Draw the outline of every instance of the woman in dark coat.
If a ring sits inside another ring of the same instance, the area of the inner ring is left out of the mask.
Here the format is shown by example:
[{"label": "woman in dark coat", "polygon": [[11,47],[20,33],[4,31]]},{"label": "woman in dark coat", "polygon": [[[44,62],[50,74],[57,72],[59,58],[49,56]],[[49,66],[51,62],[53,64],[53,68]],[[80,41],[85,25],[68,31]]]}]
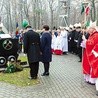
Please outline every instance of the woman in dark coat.
[{"label": "woman in dark coat", "polygon": [[36,79],[37,77],[39,67],[40,53],[40,38],[39,34],[33,31],[31,27],[32,26],[28,26],[26,27],[27,31],[28,32],[24,33],[24,53],[27,53],[28,61],[30,69],[30,79]]},{"label": "woman in dark coat", "polygon": [[44,74],[43,72],[42,76],[48,76],[49,74],[49,67],[50,63],[52,60],[52,56],[51,45],[52,37],[49,31],[49,26],[48,25],[44,25],[43,27],[44,31],[41,38],[41,47],[42,57],[42,61],[44,65]]}]

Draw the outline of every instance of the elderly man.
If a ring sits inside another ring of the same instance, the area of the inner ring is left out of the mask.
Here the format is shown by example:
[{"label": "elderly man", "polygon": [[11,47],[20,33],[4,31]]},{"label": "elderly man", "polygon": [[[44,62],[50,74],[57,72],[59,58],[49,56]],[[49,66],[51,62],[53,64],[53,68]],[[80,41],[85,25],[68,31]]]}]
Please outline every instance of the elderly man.
[{"label": "elderly man", "polygon": [[92,82],[94,84],[95,82],[96,86],[97,94],[98,96],[98,30],[97,32],[96,27],[92,26],[94,27],[90,27],[87,32],[90,34],[90,35],[87,41],[86,42],[85,55],[82,57],[86,58],[82,60],[84,60],[83,66],[83,70],[84,74],[86,74],[87,77],[88,75],[88,83],[89,81],[92,85]]}]

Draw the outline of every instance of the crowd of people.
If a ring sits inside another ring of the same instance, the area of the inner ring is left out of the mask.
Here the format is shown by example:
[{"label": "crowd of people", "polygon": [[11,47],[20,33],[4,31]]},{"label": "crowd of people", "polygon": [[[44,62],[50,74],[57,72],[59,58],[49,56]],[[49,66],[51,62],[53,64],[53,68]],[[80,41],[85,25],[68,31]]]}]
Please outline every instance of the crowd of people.
[{"label": "crowd of people", "polygon": [[[20,42],[19,45],[20,49],[19,52],[23,51],[22,50],[22,43],[24,47],[24,53],[26,53],[28,58],[28,61],[30,69],[30,79],[37,79],[38,75],[39,65],[40,60],[43,63],[44,67],[44,71],[42,74],[42,76],[49,76],[49,71],[50,63],[52,60],[52,54],[58,55],[62,55],[66,54],[71,53],[78,56],[79,58],[79,62],[81,62],[82,66],[83,73],[85,82],[90,83],[88,84],[94,85],[96,86],[97,94],[98,96],[98,66],[97,68],[98,60],[98,33],[97,26],[93,25],[88,28],[84,27],[83,28],[79,22],[79,24],[71,25],[68,27],[59,27],[58,29],[54,27],[52,31],[51,32],[48,25],[44,25],[42,31],[41,29],[40,34],[36,33],[29,24],[25,22],[24,25],[24,30],[21,31],[21,34],[18,34],[19,42]],[[21,36],[22,34],[22,38]]]},{"label": "crowd of people", "polygon": [[52,44],[51,45],[52,49],[52,53],[57,55],[68,54],[68,52],[78,55],[80,59],[79,62],[83,61],[82,60],[82,47],[80,46],[82,39],[81,35],[82,37],[81,29],[81,24],[76,24],[78,25],[71,25],[68,27],[60,27],[56,30],[53,30],[52,33]]},{"label": "crowd of people", "polygon": [[82,68],[84,77],[84,81],[90,84],[91,85],[95,85],[96,87],[97,94],[96,94],[98,97],[98,27],[94,24],[96,23],[92,23],[87,29],[84,25],[83,28],[80,23],[79,24],[71,25],[68,27],[60,27],[59,29],[55,30],[52,31],[52,42],[51,46],[52,50],[52,53],[57,55],[61,55],[69,52],[73,54],[78,55],[79,59],[79,62],[83,63],[82,64]]}]

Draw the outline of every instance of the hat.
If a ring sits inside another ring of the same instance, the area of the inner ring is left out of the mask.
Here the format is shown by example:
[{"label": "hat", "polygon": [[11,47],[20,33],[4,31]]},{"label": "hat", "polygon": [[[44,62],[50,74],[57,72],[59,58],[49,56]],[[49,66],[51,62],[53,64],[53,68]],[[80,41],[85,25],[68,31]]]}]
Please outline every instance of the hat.
[{"label": "hat", "polygon": [[95,29],[98,33],[98,26],[96,26],[96,22],[98,21],[93,21],[95,22],[91,22],[89,27],[86,29],[95,28]]},{"label": "hat", "polygon": [[76,28],[78,24],[79,23],[75,23],[74,26]]},{"label": "hat", "polygon": [[25,29],[29,24],[27,20],[25,19],[24,18],[22,25]]},{"label": "hat", "polygon": [[69,30],[69,27],[65,27],[66,30]]},{"label": "hat", "polygon": [[80,24],[79,22],[78,27],[81,27],[81,23]]},{"label": "hat", "polygon": [[81,23],[77,23],[74,25],[76,29],[81,28]]},{"label": "hat", "polygon": [[70,23],[69,28],[73,28],[73,24],[72,26]]}]

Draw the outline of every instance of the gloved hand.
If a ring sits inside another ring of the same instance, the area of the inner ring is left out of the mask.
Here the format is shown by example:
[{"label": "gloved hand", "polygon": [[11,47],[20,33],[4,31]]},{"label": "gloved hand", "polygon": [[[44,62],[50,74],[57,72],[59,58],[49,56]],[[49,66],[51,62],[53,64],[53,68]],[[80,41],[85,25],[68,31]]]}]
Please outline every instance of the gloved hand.
[{"label": "gloved hand", "polygon": [[86,39],[84,35],[82,37],[83,41],[86,41]]}]

